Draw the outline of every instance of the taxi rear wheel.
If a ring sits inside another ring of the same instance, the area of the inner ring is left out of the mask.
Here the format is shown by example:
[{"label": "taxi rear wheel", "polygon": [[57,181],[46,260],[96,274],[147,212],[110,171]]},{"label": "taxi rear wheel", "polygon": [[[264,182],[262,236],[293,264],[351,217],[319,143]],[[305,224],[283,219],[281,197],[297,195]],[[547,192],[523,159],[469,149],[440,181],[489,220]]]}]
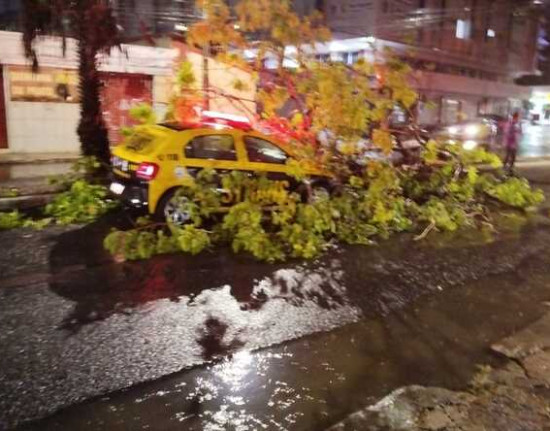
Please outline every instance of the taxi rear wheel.
[{"label": "taxi rear wheel", "polygon": [[185,207],[189,200],[187,197],[179,195],[177,189],[170,191],[165,195],[163,197],[158,204],[155,216],[157,220],[180,226],[190,223],[192,219],[190,211],[186,211]]},{"label": "taxi rear wheel", "polygon": [[314,185],[312,188],[310,198],[310,203],[317,203],[323,201],[329,200],[331,196],[331,192],[327,186],[323,185]]}]

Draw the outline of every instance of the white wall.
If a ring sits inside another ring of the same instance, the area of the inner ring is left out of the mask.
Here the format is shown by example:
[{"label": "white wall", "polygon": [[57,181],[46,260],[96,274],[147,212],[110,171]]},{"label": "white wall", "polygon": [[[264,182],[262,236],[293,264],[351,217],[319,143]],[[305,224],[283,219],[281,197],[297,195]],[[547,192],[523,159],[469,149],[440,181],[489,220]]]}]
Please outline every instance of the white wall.
[{"label": "white wall", "polygon": [[[120,49],[112,49],[110,55],[100,55],[98,59],[100,71],[108,72],[135,73],[154,75],[168,75],[172,73],[173,63],[177,55],[177,50],[171,49],[123,44]],[[61,39],[54,36],[39,38],[35,46],[39,58],[39,62],[42,67],[49,67],[69,69],[78,69],[77,44],[73,38],[67,38],[67,49],[65,55],[63,55]],[[31,62],[25,57],[21,37],[21,33],[0,31],[0,63],[7,65],[19,65],[28,66]]]},{"label": "white wall", "polygon": [[14,152],[32,152],[41,153],[54,152],[75,153],[79,151],[79,141],[76,131],[79,119],[79,105],[68,103],[20,102],[7,101],[9,151]]},{"label": "white wall", "polygon": [[153,99],[153,108],[158,122],[163,122],[169,108],[170,99],[174,92],[174,84],[171,76],[154,76],[153,79],[152,95]]},{"label": "white wall", "polygon": [[[256,83],[250,73],[240,68],[227,65],[220,61],[210,58],[208,62],[209,78],[209,82],[212,89],[216,90],[218,94],[212,94],[210,98],[210,110],[251,117],[256,111]],[[203,57],[201,53],[190,50],[186,53],[186,59],[192,64],[194,73],[198,86],[202,86]],[[239,80],[246,84],[247,88],[238,91],[234,87],[235,80]],[[232,101],[232,97],[239,99],[241,103]]]}]

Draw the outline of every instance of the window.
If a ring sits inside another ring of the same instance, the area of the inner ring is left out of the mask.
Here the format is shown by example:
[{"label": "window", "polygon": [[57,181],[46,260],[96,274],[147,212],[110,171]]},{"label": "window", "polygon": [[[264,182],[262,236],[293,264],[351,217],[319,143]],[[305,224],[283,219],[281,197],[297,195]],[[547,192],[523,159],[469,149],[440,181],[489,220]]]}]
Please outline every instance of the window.
[{"label": "window", "polygon": [[185,149],[185,158],[211,159],[236,161],[237,159],[233,138],[229,135],[206,135],[196,137],[189,142]]},{"label": "window", "polygon": [[471,31],[472,27],[471,25],[471,21],[467,20],[459,19],[456,22],[456,38],[461,39],[469,39],[471,36]]},{"label": "window", "polygon": [[317,55],[316,56],[316,60],[323,63],[327,63],[330,62],[330,54],[319,54]]},{"label": "window", "polygon": [[346,62],[348,65],[352,65],[356,63],[359,59],[361,53],[359,52],[349,52],[351,53],[346,53]]},{"label": "window", "polygon": [[248,156],[250,162],[268,163],[285,164],[288,158],[287,154],[282,150],[268,141],[256,137],[247,136],[244,139]]}]

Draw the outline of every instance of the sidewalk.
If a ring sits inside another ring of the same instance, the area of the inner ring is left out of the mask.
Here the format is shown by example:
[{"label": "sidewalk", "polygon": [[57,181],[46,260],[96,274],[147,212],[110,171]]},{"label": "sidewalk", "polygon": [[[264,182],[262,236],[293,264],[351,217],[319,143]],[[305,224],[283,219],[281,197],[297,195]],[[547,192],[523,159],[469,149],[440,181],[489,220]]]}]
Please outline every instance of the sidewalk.
[{"label": "sidewalk", "polygon": [[78,158],[78,154],[53,154],[0,154],[0,211],[30,208],[47,204],[55,194],[61,190],[61,186],[50,183],[52,179],[70,172],[72,165]]},{"label": "sidewalk", "polygon": [[364,430],[375,431],[390,430],[463,431],[478,430],[493,431],[538,430],[542,431],[550,429],[550,329],[550,312],[541,319],[515,334],[492,346],[492,351],[506,358],[505,365],[496,369],[482,367],[480,372],[476,375],[467,391],[456,392],[441,388],[414,386],[398,389],[377,403],[350,416],[342,422],[332,427],[328,431]]},{"label": "sidewalk", "polygon": [[8,165],[21,164],[29,164],[50,163],[73,162],[80,158],[80,153],[8,153],[4,153],[0,152],[0,165],[10,164]]}]

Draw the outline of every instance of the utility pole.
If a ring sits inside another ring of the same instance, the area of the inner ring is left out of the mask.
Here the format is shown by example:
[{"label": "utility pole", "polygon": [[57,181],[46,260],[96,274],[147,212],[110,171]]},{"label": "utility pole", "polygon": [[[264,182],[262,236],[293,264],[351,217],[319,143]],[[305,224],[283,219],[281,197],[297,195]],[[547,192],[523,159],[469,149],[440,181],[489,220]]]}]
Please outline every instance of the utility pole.
[{"label": "utility pole", "polygon": [[[210,110],[210,101],[209,86],[210,88],[209,79],[209,59],[211,48],[211,42],[207,42],[203,48],[203,68],[202,72],[203,98],[203,104],[204,110]],[[204,11],[203,19],[208,19],[206,7]]]},{"label": "utility pole", "polygon": [[210,110],[209,79],[209,68],[210,42],[203,47],[202,83],[203,89],[203,104],[204,110]]}]

